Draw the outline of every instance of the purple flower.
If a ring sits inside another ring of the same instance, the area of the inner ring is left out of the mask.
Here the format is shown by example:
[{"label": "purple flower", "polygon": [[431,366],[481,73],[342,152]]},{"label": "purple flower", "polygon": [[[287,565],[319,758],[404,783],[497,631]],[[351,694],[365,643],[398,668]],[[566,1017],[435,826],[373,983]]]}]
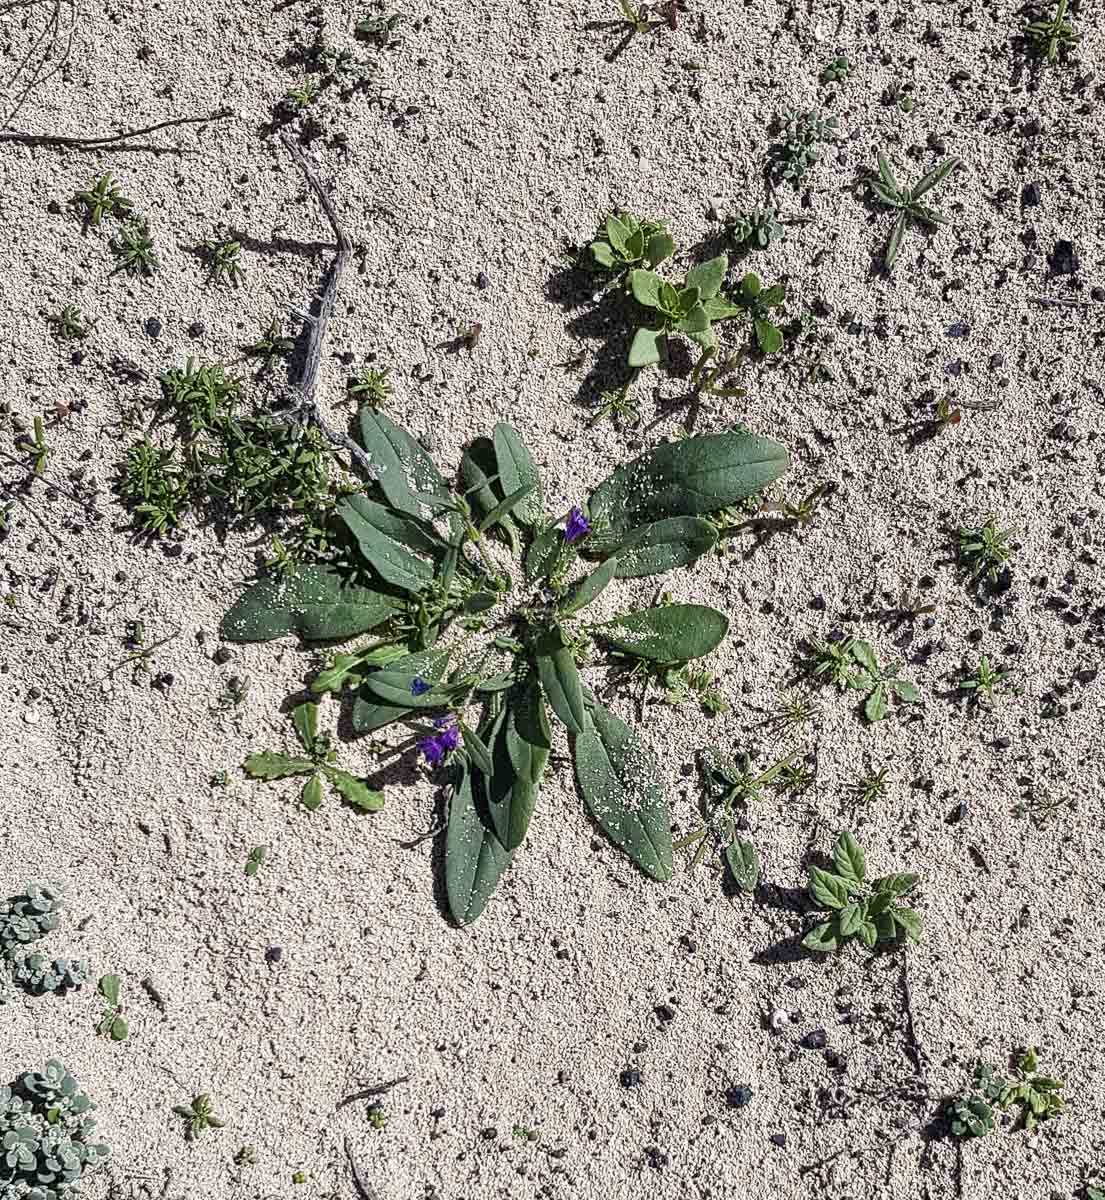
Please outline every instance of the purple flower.
[{"label": "purple flower", "polygon": [[418,697],[431,690],[431,685],[420,677],[415,677],[411,684],[410,690],[413,697]]},{"label": "purple flower", "polygon": [[436,735],[420,739],[417,746],[424,755],[431,766],[438,766],[447,754],[458,747],[460,739],[460,733],[453,716],[449,714],[435,719],[433,725],[439,731]]},{"label": "purple flower", "polygon": [[578,505],[571,509],[564,532],[564,538],[566,543],[570,544],[591,532],[591,525],[584,516],[582,510]]}]

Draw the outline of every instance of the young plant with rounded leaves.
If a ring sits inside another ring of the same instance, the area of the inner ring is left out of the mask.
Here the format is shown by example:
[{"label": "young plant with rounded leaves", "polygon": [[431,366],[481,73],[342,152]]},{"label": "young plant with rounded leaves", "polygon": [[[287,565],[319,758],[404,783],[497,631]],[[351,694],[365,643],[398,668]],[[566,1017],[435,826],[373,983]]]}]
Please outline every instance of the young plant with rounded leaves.
[{"label": "young plant with rounded leaves", "polygon": [[741,309],[719,293],[728,269],[728,257],[721,255],[688,270],[682,289],[677,289],[652,270],[636,269],[630,273],[630,286],[634,299],[643,307],[653,311],[659,317],[659,328],[643,326],[636,330],[629,351],[628,362],[631,367],[639,368],[658,363],[665,358],[668,338],[675,333],[684,334],[706,353],[718,345],[712,323],[740,316]]},{"label": "young plant with rounded leaves", "polygon": [[867,881],[865,852],[850,832],[842,831],[835,844],[832,855],[835,871],[828,871],[816,866],[810,867],[809,896],[819,908],[830,910],[832,915],[807,933],[802,943],[808,949],[826,953],[840,949],[847,941],[857,938],[871,950],[877,943],[895,941],[902,933],[914,943],[919,942],[922,929],[922,917],[913,909],[898,903],[899,899],[913,891],[919,882],[919,876],[913,873],[896,873]]},{"label": "young plant with rounded leaves", "polygon": [[655,576],[692,563],[715,546],[717,533],[703,516],[738,502],[773,481],[788,465],[784,447],[740,430],[664,444],[614,471],[584,503],[555,518],[545,510],[538,466],[514,429],[505,423],[470,444],[463,457],[457,486],[451,488],[416,439],[378,410],[364,406],[360,414],[362,441],[379,469],[378,483],[365,494],[348,496],[337,508],[360,556],[356,580],[328,568],[301,567],[294,575],[262,579],[243,595],[224,619],[221,633],[230,641],[258,641],[294,632],[308,641],[334,641],[377,630],[369,646],[337,654],[311,685],[315,694],[353,690],[352,724],[362,734],[404,721],[429,764],[450,769],[451,793],[445,848],[446,885],[452,914],[462,924],[477,919],[527,833],[553,747],[550,717],[558,719],[568,733],[578,786],[590,815],[609,838],[652,878],[669,880],[672,870],[671,826],[659,769],[637,733],[600,702],[580,671],[600,648],[659,667],[677,667],[712,652],[727,632],[727,618],[704,605],[668,603],[587,621],[583,612],[620,579]]},{"label": "young plant with rounded leaves", "polygon": [[593,261],[600,269],[611,274],[615,280],[621,279],[632,269],[645,266],[654,269],[673,254],[675,245],[664,221],[637,217],[625,211],[620,211],[610,215],[597,233],[589,248]]}]

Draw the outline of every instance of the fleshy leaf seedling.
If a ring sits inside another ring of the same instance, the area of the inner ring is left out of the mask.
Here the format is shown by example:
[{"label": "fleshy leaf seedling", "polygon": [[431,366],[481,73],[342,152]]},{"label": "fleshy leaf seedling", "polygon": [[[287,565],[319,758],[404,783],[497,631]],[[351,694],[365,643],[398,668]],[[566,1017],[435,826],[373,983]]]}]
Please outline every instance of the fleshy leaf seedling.
[{"label": "fleshy leaf seedling", "polygon": [[134,206],[132,201],[124,196],[109,172],[100,177],[92,188],[76,193],[70,200],[71,204],[84,210],[86,225],[98,226],[105,216],[124,218],[130,216],[133,212]]},{"label": "fleshy leaf seedling", "polygon": [[878,153],[878,173],[869,178],[868,185],[879,202],[898,212],[884,256],[885,266],[889,272],[899,255],[906,227],[911,220],[933,227],[948,224],[948,220],[934,209],[920,203],[922,198],[963,163],[958,157],[950,157],[922,177],[913,188],[903,188],[898,182],[886,154]]},{"label": "fleshy leaf seedling", "polygon": [[172,1111],[185,1121],[185,1139],[194,1142],[207,1128],[220,1129],[225,1127],[226,1121],[213,1112],[210,1096],[204,1093],[196,1095],[188,1106],[180,1105],[174,1106]]},{"label": "fleshy leaf seedling", "polygon": [[734,298],[737,304],[747,315],[751,323],[756,346],[764,356],[777,353],[783,348],[783,332],[774,321],[772,311],[784,303],[786,295],[786,285],[779,283],[765,289],[758,275],[750,272],[742,278]]},{"label": "fleshy leaf seedling", "polygon": [[101,977],[98,988],[106,1006],[96,1032],[107,1035],[114,1041],[122,1041],[127,1038],[129,1030],[128,1023],[124,1015],[121,1000],[121,981],[117,975],[109,974]]},{"label": "fleshy leaf seedling", "polygon": [[968,572],[971,584],[984,580],[992,585],[997,583],[1001,574],[1013,558],[1017,548],[1013,542],[1015,531],[1011,528],[999,529],[994,518],[990,517],[983,525],[971,528],[960,528],[956,534],[958,556],[961,566]]},{"label": "fleshy leaf seedling", "polygon": [[826,953],[838,950],[851,939],[857,938],[871,950],[877,943],[894,941],[903,934],[912,942],[920,942],[922,919],[914,909],[898,903],[899,899],[913,891],[920,877],[912,873],[897,873],[869,881],[867,877],[865,852],[849,831],[842,831],[835,844],[832,855],[835,871],[828,871],[816,866],[810,867],[809,896],[817,907],[832,911],[829,919],[815,926],[804,938],[802,944],[808,949]]}]

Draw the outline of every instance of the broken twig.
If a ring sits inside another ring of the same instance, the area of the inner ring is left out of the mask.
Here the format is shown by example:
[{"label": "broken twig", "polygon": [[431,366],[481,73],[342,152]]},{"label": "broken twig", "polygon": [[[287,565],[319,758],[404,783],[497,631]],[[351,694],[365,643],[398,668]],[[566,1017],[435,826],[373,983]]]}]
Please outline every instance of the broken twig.
[{"label": "broken twig", "polygon": [[[95,150],[163,129],[191,124],[199,124],[234,116],[234,109],[224,108],[201,116],[177,118],[146,127],[115,134],[90,137],[78,137],[38,134],[13,130],[0,130],[0,141],[15,142],[26,145],[60,147]],[[179,147],[163,147],[167,151],[179,151]],[[162,148],[150,147],[155,150]]]}]

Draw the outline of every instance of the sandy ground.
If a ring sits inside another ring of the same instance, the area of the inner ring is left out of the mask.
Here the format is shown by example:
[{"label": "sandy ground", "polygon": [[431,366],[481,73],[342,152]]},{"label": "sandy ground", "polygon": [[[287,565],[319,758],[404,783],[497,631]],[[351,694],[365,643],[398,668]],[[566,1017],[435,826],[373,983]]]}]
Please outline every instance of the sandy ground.
[{"label": "sandy ground", "polygon": [[[686,381],[652,373],[636,391],[649,432],[585,427],[608,345],[560,256],[616,204],[667,217],[684,251],[717,232],[706,207],[761,204],[767,123],[788,104],[838,114],[842,138],[810,176],[808,193],[779,192],[784,214],[813,218],[750,265],[790,285],[789,315],[819,308],[829,380],[808,380],[809,351],[742,372],[747,399],[706,405],[699,430],[741,420],[790,447],[789,495],[829,480],[838,487],[810,530],[702,562],[664,582],[676,597],[716,604],[732,616],[732,634],[711,661],[733,710],[710,722],[692,709],[649,708],[647,738],[665,765],[678,830],[694,824],[693,754],[705,744],[757,749],[763,764],[794,746],[817,753],[818,786],[799,801],[771,796],[751,815],[769,886],[757,901],[729,895],[715,866],[651,884],[589,827],[565,764],[548,778],[527,843],[477,926],[453,929],[435,901],[434,841],[402,848],[436,820],[434,781],[410,758],[387,776],[385,810],[363,818],[329,800],[314,816],[296,808],[294,786],[251,784],[238,768],[249,751],[291,745],[282,705],[319,661],[287,640],[214,661],[219,617],[255,569],[262,531],[227,538],[190,525],[179,549],[136,544],[109,484],[122,449],[121,412],[153,407],[157,372],[190,356],[232,362],[281,303],[307,304],[328,262],[326,223],[279,143],[261,133],[278,98],[302,76],[288,52],[312,36],[305,6],[82,5],[68,70],[29,97],[14,127],[79,136],[232,106],[234,120],[154,135],[186,156],[0,145],[0,211],[6,236],[0,394],[13,414],[76,410],[50,427],[47,481],[98,483],[98,522],[38,483],[1,546],[0,891],[43,877],[68,884],[72,910],[47,945],[122,975],[133,1035],[119,1046],[97,1037],[94,990],[0,1008],[0,1077],[60,1056],[97,1099],[114,1158],[86,1192],[148,1185],[183,1197],[352,1195],[345,1140],[378,1199],[562,1196],[1071,1196],[1105,1162],[1100,743],[1105,590],[1101,436],[1105,263],[1101,14],[1082,4],[1080,65],[1034,75],[1017,67],[1013,5],[693,4],[678,22],[606,60],[619,35],[583,27],[616,17],[614,6],[483,2],[415,9],[392,48],[374,52],[383,99],[323,97],[313,154],[358,247],[331,330],[321,395],[342,399],[345,352],[394,366],[393,416],[429,439],[451,469],[466,439],[508,418],[536,450],[555,511],[685,418]],[[927,933],[918,949],[871,959],[857,949],[823,962],[787,949],[808,922],[784,902],[805,881],[804,856],[852,825],[878,871],[921,871]],[[813,727],[775,739],[756,727],[791,673],[798,641],[836,629],[869,638],[923,689],[924,704],[870,730],[845,698],[825,692]],[[1019,1044],[1038,1044],[1048,1069],[1066,1079],[1070,1110],[1038,1137],[1004,1131],[957,1152],[926,1132],[944,1095],[964,1089],[977,1056],[998,1064]],[[885,147],[910,179],[940,160],[930,137],[967,164],[933,197],[954,223],[933,238],[911,228],[892,279],[872,273],[892,220],[858,200],[852,184]],[[149,283],[111,276],[106,232],[83,233],[64,201],[109,168],[150,219],[164,267]],[[948,529],[994,515],[1019,533],[1011,588],[985,605],[970,597],[951,562]],[[961,665],[982,653],[1014,669],[1024,692],[973,718],[949,697]],[[247,234],[241,289],[209,288],[191,248],[220,220]],[[939,397],[1000,405],[916,446],[901,427]],[[100,322],[79,364],[49,336],[44,317],[71,301]],[[5,74],[27,52],[48,8],[34,5],[0,12]],[[229,1126],[188,1146],[170,1109],[207,1090]],[[936,623],[892,628],[876,616],[926,576]],[[153,642],[152,676],[122,667],[128,623],[140,618]],[[380,1132],[349,1093],[399,1076]],[[887,796],[860,809],[846,790],[866,771],[889,767]],[[325,4],[325,30],[340,48],[363,12]],[[817,72],[839,50],[857,65],[846,85],[823,88]],[[1059,238],[1075,243],[1078,275],[1054,277],[1047,258]],[[475,353],[448,355],[439,345],[475,320],[484,328]],[[252,680],[239,710],[212,712],[231,674]],[[1014,814],[1025,796],[1071,802],[1045,820]],[[342,762],[371,774],[378,763],[364,741],[342,746]],[[880,102],[893,81],[913,84],[913,112]],[[264,842],[271,857],[255,880],[242,877],[246,852]],[[782,1033],[762,1021],[777,1006],[799,1015]],[[800,1045],[819,1027],[838,1058]],[[118,356],[147,374],[128,382],[110,366]],[[732,1084],[752,1086],[745,1108],[726,1105]],[[256,1167],[232,1165],[244,1144],[257,1147]],[[617,602],[652,594],[624,583]],[[1035,296],[1086,302],[1044,308]]]}]

